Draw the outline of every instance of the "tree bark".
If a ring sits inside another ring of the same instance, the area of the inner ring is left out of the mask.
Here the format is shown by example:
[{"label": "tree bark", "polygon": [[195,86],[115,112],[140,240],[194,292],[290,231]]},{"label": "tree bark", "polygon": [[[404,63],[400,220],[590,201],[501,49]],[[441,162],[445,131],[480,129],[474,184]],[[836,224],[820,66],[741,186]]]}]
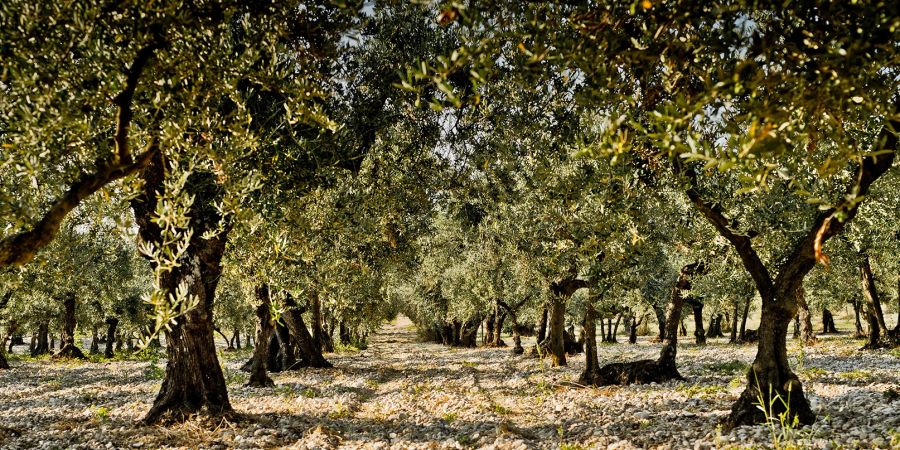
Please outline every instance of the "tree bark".
[{"label": "tree bark", "polygon": [[584,320],[584,335],[585,363],[585,367],[579,379],[579,383],[587,385],[592,383],[596,373],[599,368],[599,364],[597,352],[596,331],[596,326],[594,318],[594,308],[592,303],[588,302],[586,309]]},{"label": "tree bark", "polygon": [[695,329],[694,333],[695,337],[695,343],[698,345],[706,345],[706,334],[703,323],[703,308],[704,306],[702,302],[694,298],[690,298],[689,304],[692,309],[695,325]]},{"label": "tree bark", "polygon": [[74,293],[67,293],[63,300],[64,309],[63,322],[63,330],[60,341],[60,349],[54,356],[54,358],[63,358],[63,357],[84,359],[86,357],[76,344],[75,332],[76,330],[76,301]]},{"label": "tree bark", "polygon": [[862,253],[860,256],[860,272],[863,297],[866,301],[867,306],[866,310],[869,327],[869,338],[865,348],[870,349],[885,347],[889,347],[893,345],[890,333],[886,325],[878,291],[877,289],[868,254]]},{"label": "tree bark", "polygon": [[817,341],[811,319],[811,315],[805,296],[805,290],[801,287],[796,291],[798,308],[798,317],[800,324],[800,339],[806,344],[812,344]]},{"label": "tree bark", "polygon": [[253,351],[252,362],[250,369],[250,376],[246,385],[256,387],[269,387],[275,384],[267,374],[268,352],[268,343],[273,331],[273,325],[270,313],[270,293],[267,285],[263,284],[255,288],[256,296],[259,303],[255,310],[256,320],[257,318],[256,343],[264,343],[261,345],[256,345]]},{"label": "tree bark", "polygon": [[750,305],[753,297],[752,295],[747,298],[745,302],[742,316],[738,341],[742,343],[746,341],[747,337],[746,332],[746,326],[750,310]]},{"label": "tree bark", "polygon": [[493,335],[491,341],[491,346],[496,347],[505,347],[506,345],[502,338],[502,330],[503,326],[506,316],[506,314],[502,312],[499,302],[495,302],[494,321],[495,322]]},{"label": "tree bark", "polygon": [[322,351],[324,348],[324,340],[322,330],[323,322],[322,318],[321,301],[318,291],[315,289],[311,289],[309,295],[311,310],[311,317],[310,317],[312,329],[312,338],[314,345]]},{"label": "tree bark", "polygon": [[309,333],[302,317],[302,311],[290,293],[285,292],[285,304],[288,308],[285,314],[285,321],[290,330],[292,335],[296,338],[302,362],[308,367],[319,368],[328,368],[333,367],[331,363],[326,360],[323,355],[320,347],[316,346],[313,341],[312,337]]},{"label": "tree bark", "polygon": [[565,324],[565,300],[557,295],[551,299],[549,325],[549,350],[551,361],[551,365],[554,367],[567,365],[564,342]]},{"label": "tree bark", "polygon": [[[159,275],[156,286],[168,297],[181,287],[196,301],[196,306],[173,320],[167,333],[167,364],[162,385],[153,405],[144,418],[145,423],[174,420],[183,420],[192,414],[201,412],[214,416],[230,415],[232,410],[223,373],[217,357],[213,331],[213,308],[216,288],[222,271],[221,263],[230,229],[230,223],[220,228],[222,219],[215,205],[221,200],[223,193],[213,174],[205,172],[195,172],[189,176],[185,187],[194,200],[188,213],[192,233],[187,251],[181,258],[178,266]],[[143,192],[131,204],[142,241],[161,246],[162,232],[155,220],[158,197],[164,191],[165,163],[158,152],[142,172]],[[210,238],[203,238],[209,232],[216,232]]]},{"label": "tree bark", "polygon": [[542,307],[541,314],[538,321],[538,331],[536,337],[536,342],[541,343],[545,340],[547,335],[548,315],[548,307],[546,303]]},{"label": "tree bark", "polygon": [[823,334],[834,334],[838,333],[833,316],[833,315],[827,308],[823,308],[822,320],[823,326]]},{"label": "tree bark", "polygon": [[854,297],[851,302],[854,312],[855,320],[856,338],[865,338],[866,334],[863,328],[860,316],[860,301],[858,297]]},{"label": "tree bark", "polygon": [[91,345],[89,350],[89,354],[99,354],[99,325],[95,323],[92,327],[92,334]]},{"label": "tree bark", "polygon": [[657,320],[658,328],[658,334],[654,341],[658,342],[662,342],[665,338],[666,330],[666,312],[663,308],[653,305],[653,310]]},{"label": "tree bark", "polygon": [[105,322],[107,326],[106,339],[104,353],[104,357],[108,358],[112,358],[114,355],[114,346],[116,339],[116,330],[119,322],[118,318],[114,317],[106,318]]}]

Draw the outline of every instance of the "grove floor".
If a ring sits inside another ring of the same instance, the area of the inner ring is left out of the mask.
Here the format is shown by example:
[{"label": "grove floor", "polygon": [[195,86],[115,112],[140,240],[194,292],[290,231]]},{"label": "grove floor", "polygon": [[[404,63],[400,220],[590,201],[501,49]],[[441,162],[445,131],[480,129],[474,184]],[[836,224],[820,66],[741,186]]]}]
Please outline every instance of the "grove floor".
[{"label": "grove floor", "polygon": [[[222,353],[232,403],[241,416],[236,421],[212,421],[200,418],[172,426],[141,426],[135,423],[148,409],[160,385],[164,361],[61,362],[12,357],[13,369],[0,372],[0,448],[321,448],[485,448],[508,449],[545,448],[724,448],[769,447],[782,436],[782,427],[743,427],[725,435],[716,427],[742,389],[746,367],[755,354],[755,345],[734,347],[719,339],[699,348],[683,337],[678,356],[680,371],[689,381],[645,386],[582,388],[573,385],[584,364],[583,354],[570,358],[568,367],[550,368],[537,359],[511,355],[509,349],[457,349],[417,342],[410,322],[401,319],[373,336],[368,350],[327,356],[336,367],[273,374],[275,389],[243,388],[247,375],[237,369],[249,357],[248,351]],[[900,448],[900,401],[888,399],[900,389],[900,353],[886,351],[860,352],[861,342],[842,336],[821,337],[818,344],[801,348],[790,342],[791,360],[820,419],[814,426],[787,433],[786,443],[809,448]],[[659,345],[643,340],[634,346],[627,343],[600,345],[600,363],[656,357]]]}]

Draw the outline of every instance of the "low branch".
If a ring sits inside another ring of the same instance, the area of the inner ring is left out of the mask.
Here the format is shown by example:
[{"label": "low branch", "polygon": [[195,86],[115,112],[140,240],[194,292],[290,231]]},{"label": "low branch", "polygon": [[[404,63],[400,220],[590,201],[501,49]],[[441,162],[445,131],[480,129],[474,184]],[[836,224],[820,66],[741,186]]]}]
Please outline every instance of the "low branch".
[{"label": "low branch", "polygon": [[65,194],[54,203],[37,224],[30,230],[7,237],[0,241],[0,267],[26,264],[32,260],[38,250],[50,243],[57,235],[63,219],[86,198],[112,182],[130,175],[146,166],[155,153],[159,151],[157,143],[154,138],[136,161],[126,165],[105,165],[96,172],[89,174],[83,174],[77,181],[70,185]]}]

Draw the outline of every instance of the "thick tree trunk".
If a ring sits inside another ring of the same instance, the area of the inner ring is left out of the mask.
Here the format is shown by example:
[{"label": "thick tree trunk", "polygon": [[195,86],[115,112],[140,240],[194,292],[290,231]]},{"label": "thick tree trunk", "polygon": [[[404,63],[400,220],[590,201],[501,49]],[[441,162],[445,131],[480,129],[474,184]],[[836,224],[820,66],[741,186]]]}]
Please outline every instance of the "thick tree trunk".
[{"label": "thick tree trunk", "polygon": [[565,299],[558,295],[554,295],[551,300],[550,305],[549,332],[549,350],[551,361],[551,365],[555,367],[567,365],[564,340],[565,326]]},{"label": "thick tree trunk", "polygon": [[548,314],[548,307],[546,303],[542,307],[541,314],[538,321],[538,331],[536,337],[536,342],[540,344],[545,340],[547,336]]},{"label": "thick tree trunk", "polygon": [[331,363],[326,360],[323,355],[320,347],[315,345],[311,336],[302,318],[302,311],[297,304],[292,295],[286,292],[285,295],[285,305],[289,308],[285,315],[285,321],[291,332],[297,341],[298,347],[303,364],[309,367],[318,368],[328,368],[333,367]]},{"label": "thick tree trunk", "polygon": [[698,345],[706,345],[706,334],[703,323],[703,310],[704,304],[697,299],[691,298],[689,302],[692,309],[695,326],[694,336],[695,334],[695,343]]},{"label": "thick tree trunk", "polygon": [[104,353],[104,357],[108,358],[112,358],[114,355],[114,345],[116,341],[116,332],[119,320],[115,317],[108,317],[105,321],[107,328],[106,335],[106,339]]},{"label": "thick tree trunk", "polygon": [[579,383],[588,385],[592,383],[599,367],[597,351],[596,332],[596,326],[594,318],[594,308],[592,303],[588,302],[586,309],[584,320],[584,335],[585,363],[585,367],[579,379]]},{"label": "thick tree trunk", "polygon": [[867,309],[866,307],[867,318],[869,325],[869,339],[865,348],[869,349],[883,347],[889,347],[893,345],[891,335],[886,325],[878,291],[875,282],[870,263],[869,256],[864,253],[860,255],[860,271],[863,296],[866,301]]},{"label": "thick tree trunk", "polygon": [[[217,357],[213,331],[213,308],[216,288],[222,271],[221,263],[231,225],[221,226],[222,217],[215,205],[222,199],[222,192],[213,174],[205,172],[193,172],[185,184],[185,188],[194,200],[187,215],[192,233],[187,251],[179,260],[179,265],[157,277],[157,287],[168,297],[185,288],[186,293],[196,300],[196,306],[173,320],[167,332],[167,364],[162,385],[153,405],[144,418],[145,423],[173,420],[182,420],[195,413],[202,412],[213,416],[230,415],[232,410],[223,373]],[[165,163],[158,152],[141,174],[144,184],[142,193],[131,203],[142,241],[162,246],[162,230],[155,221],[158,197],[164,191]],[[208,232],[216,232],[212,237],[204,238]]]},{"label": "thick tree trunk", "polygon": [[[274,329],[279,344],[278,357],[281,370],[294,370],[298,367],[303,366],[302,364],[298,365],[298,358],[297,349],[295,349],[295,339],[287,326],[283,323],[276,323]],[[311,344],[316,348],[321,348],[311,341]]]},{"label": "thick tree trunk", "polygon": [[268,286],[264,284],[256,287],[255,292],[259,304],[254,311],[257,319],[256,342],[265,344],[256,346],[253,351],[252,360],[249,379],[246,385],[256,387],[269,387],[275,384],[267,374],[268,352],[268,343],[273,331],[273,325],[270,313],[270,294]]},{"label": "thick tree trunk", "polygon": [[84,359],[86,357],[76,344],[75,332],[76,328],[76,301],[74,293],[68,293],[64,298],[63,303],[64,307],[63,326],[63,330],[60,341],[60,350],[54,356],[54,358],[63,358],[63,357]]},{"label": "thick tree trunk", "polygon": [[827,308],[823,308],[822,318],[823,330],[823,334],[835,334],[839,332],[836,327],[833,315]]},{"label": "thick tree trunk", "polygon": [[32,356],[36,356],[46,354],[50,352],[49,339],[49,322],[41,322],[38,327],[36,340],[32,340],[36,342],[34,348],[31,353]]},{"label": "thick tree trunk", "polygon": [[811,314],[805,297],[805,291],[801,286],[797,291],[798,317],[800,325],[800,339],[806,344],[812,344],[816,342],[816,338],[811,318]]},{"label": "thick tree trunk", "polygon": [[637,344],[637,335],[638,329],[644,319],[642,316],[640,321],[636,317],[632,316],[629,327],[629,344]]}]

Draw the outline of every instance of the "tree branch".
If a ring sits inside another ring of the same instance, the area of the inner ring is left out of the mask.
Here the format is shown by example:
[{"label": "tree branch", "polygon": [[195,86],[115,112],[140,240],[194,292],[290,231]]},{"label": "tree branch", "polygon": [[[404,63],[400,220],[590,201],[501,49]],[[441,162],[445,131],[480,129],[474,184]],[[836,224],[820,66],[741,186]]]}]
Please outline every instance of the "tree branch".
[{"label": "tree branch", "polygon": [[113,98],[113,102],[118,108],[116,127],[114,138],[115,152],[112,157],[110,165],[132,165],[132,156],[129,150],[129,130],[133,115],[132,104],[139,80],[146,67],[156,51],[163,47],[164,42],[161,36],[161,31],[155,31],[151,42],[139,50],[130,68],[126,70],[127,75],[125,87],[120,93]]},{"label": "tree branch", "polygon": [[57,235],[61,224],[66,215],[79,205],[83,200],[111,182],[127,176],[141,169],[148,164],[154,154],[159,151],[157,141],[152,139],[147,148],[134,163],[126,165],[106,165],[100,168],[97,172],[89,174],[83,174],[78,180],[71,184],[65,194],[54,203],[37,224],[30,230],[7,237],[0,241],[0,267],[24,264],[32,260],[37,251],[51,242]]},{"label": "tree branch", "polygon": [[[883,128],[876,142],[881,143],[880,149],[863,157],[859,167],[856,181],[849,187],[843,201],[837,206],[824,211],[817,216],[812,226],[798,243],[783,265],[775,282],[775,287],[779,292],[792,293],[799,288],[803,278],[814,266],[821,256],[821,248],[827,240],[841,233],[845,227],[857,214],[862,201],[869,191],[872,184],[892,167],[898,148],[898,138],[895,132],[900,131],[900,119],[893,119]],[[843,212],[842,220],[836,216]]]},{"label": "tree branch", "polygon": [[760,294],[763,299],[770,298],[774,293],[774,285],[770,274],[752,245],[751,237],[737,233],[732,229],[737,227],[737,222],[727,218],[719,205],[709,203],[704,199],[696,188],[697,180],[696,173],[692,170],[682,171],[680,164],[676,163],[675,170],[676,174],[683,172],[689,182],[689,187],[686,191],[687,196],[697,209],[720,234],[730,242],[738,253],[744,266],[753,279]]}]

